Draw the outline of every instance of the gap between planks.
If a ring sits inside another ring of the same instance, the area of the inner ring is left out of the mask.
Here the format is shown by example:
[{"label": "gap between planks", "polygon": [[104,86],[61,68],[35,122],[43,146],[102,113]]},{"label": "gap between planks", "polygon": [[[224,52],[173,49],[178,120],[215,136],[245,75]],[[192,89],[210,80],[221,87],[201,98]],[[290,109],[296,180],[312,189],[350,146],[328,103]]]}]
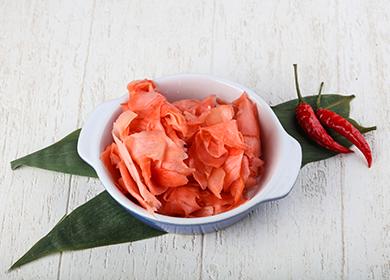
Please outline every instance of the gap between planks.
[{"label": "gap between planks", "polygon": [[[83,96],[85,85],[85,80],[87,68],[87,66],[90,54],[90,50],[91,40],[93,28],[94,18],[96,6],[96,0],[93,0],[91,16],[89,28],[88,41],[86,51],[86,55],[83,67],[84,67],[81,85],[80,97],[79,98],[78,109],[77,124],[76,122],[77,127],[80,127],[81,117],[81,112],[82,108],[81,107],[83,100]],[[69,179],[68,190],[67,200],[66,204],[65,215],[67,215],[69,210],[71,192],[72,190],[72,181],[73,175],[70,175]],[[60,280],[62,267],[63,252],[60,252],[58,267],[57,276],[57,280]]]}]

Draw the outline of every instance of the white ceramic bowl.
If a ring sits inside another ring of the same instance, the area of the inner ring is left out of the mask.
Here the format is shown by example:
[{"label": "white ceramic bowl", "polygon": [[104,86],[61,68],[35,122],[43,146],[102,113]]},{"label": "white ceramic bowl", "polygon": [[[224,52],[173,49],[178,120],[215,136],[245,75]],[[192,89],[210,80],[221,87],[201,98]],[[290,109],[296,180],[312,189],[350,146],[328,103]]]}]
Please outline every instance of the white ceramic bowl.
[{"label": "white ceramic bowl", "polygon": [[97,107],[89,117],[81,131],[77,147],[79,155],[96,170],[98,176],[108,192],[115,200],[133,215],[149,225],[156,228],[169,232],[189,234],[196,233],[205,233],[219,230],[233,224],[243,218],[260,203],[281,198],[289,193],[296,179],[300,169],[302,153],[300,145],[296,140],[286,133],[273,111],[267,103],[250,89],[235,83],[206,75],[192,75],[187,74],[171,76],[157,79],[155,81],[159,90],[171,101],[189,98],[201,99],[213,93],[226,101],[232,101],[241,95],[244,90],[257,105],[261,128],[261,136],[263,155],[265,162],[265,170],[259,183],[258,190],[250,200],[235,209],[213,216],[198,218],[180,218],[150,213],[130,200],[118,190],[100,159],[100,154],[108,144],[112,142],[111,132],[113,123],[120,112],[119,104],[127,100],[128,95],[106,102]]}]

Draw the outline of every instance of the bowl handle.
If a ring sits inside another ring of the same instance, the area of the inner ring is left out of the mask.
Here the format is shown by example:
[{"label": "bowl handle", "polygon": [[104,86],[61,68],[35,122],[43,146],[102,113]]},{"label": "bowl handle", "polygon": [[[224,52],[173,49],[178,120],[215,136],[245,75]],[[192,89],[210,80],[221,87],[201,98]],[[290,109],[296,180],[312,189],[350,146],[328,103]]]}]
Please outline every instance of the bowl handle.
[{"label": "bowl handle", "polygon": [[282,154],[284,155],[282,159],[283,164],[280,168],[279,174],[282,174],[276,184],[274,189],[270,192],[266,194],[265,198],[261,199],[264,201],[272,200],[284,197],[290,192],[298,176],[301,167],[302,159],[302,150],[300,144],[292,137],[286,133],[287,134],[284,141],[283,150]]},{"label": "bowl handle", "polygon": [[78,153],[83,160],[93,167],[96,162],[100,161],[101,144],[107,128],[105,124],[114,122],[113,121],[109,121],[115,117],[114,111],[119,110],[119,105],[123,98],[119,98],[100,104],[88,117],[81,130],[78,141],[77,148]]}]

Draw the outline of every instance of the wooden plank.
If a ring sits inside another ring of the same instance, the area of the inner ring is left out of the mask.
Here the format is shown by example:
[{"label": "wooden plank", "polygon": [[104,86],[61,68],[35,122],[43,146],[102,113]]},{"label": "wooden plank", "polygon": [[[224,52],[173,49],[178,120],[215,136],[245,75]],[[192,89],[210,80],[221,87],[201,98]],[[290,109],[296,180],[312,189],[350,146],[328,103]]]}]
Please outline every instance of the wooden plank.
[{"label": "wooden plank", "polygon": [[[153,78],[165,75],[187,72],[209,72],[210,66],[212,33],[211,35],[212,3],[207,1],[163,1],[143,1],[113,2],[98,1],[96,5],[84,88],[82,98],[79,125],[100,102],[126,94],[127,83],[134,79]],[[202,236],[167,235],[155,239],[109,247],[64,254],[59,279],[115,279],[124,278],[147,279],[199,279],[201,266]],[[70,201],[70,210],[92,197],[103,189],[99,183],[88,179],[73,178]]]},{"label": "wooden plank", "polygon": [[[342,179],[343,203],[345,256],[343,274],[347,279],[390,279],[390,191],[388,182],[390,181],[389,164],[390,160],[389,149],[390,128],[388,124],[390,103],[390,82],[389,78],[390,68],[388,62],[390,58],[390,31],[387,27],[390,22],[388,1],[377,1],[373,3],[365,1],[356,6],[354,1],[340,1],[340,23],[339,27],[340,39],[340,90],[350,90],[356,94],[357,98],[353,103],[352,112],[363,123],[368,125],[377,124],[379,129],[368,136],[368,140],[374,151],[374,163],[372,169],[367,169],[366,163],[358,151],[354,157],[349,157],[343,166],[344,174]],[[353,3],[354,9],[350,8]]]},{"label": "wooden plank", "polygon": [[[202,279],[330,279],[339,278],[341,271],[342,240],[340,179],[343,175],[340,171],[340,157],[327,161],[309,165],[303,169],[293,191],[283,200],[264,204],[247,219],[235,226],[215,234],[206,235],[204,240],[203,269]],[[312,94],[317,91],[321,80],[326,79],[328,84],[337,84],[337,76],[333,73],[337,66],[337,46],[335,29],[337,21],[335,2],[318,3],[300,2],[281,3],[271,2],[266,3],[253,1],[237,2],[219,1],[216,6],[216,28],[214,32],[214,72],[254,88],[259,95],[272,104],[296,97],[293,79],[292,63],[298,63],[302,90],[305,94]]]},{"label": "wooden plank", "polygon": [[0,166],[0,243],[0,279],[56,279],[58,274],[59,256],[50,257],[12,272],[8,273],[6,269],[43,235],[48,232],[66,212],[70,180],[71,176],[34,169],[25,168],[12,172],[8,163],[13,159],[43,147],[64,136],[75,128],[77,111],[86,45],[83,39],[88,33],[87,17],[91,2],[80,2],[26,1],[0,1],[0,126],[2,133],[0,144],[1,157]]}]

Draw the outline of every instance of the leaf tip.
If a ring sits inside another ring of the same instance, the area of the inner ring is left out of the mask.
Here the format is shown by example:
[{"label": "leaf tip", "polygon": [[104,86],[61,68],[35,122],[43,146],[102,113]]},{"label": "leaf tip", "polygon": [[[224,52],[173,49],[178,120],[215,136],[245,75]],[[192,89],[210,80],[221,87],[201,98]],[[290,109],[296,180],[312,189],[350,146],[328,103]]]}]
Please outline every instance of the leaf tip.
[{"label": "leaf tip", "polygon": [[21,260],[23,259],[23,257],[21,258],[11,265],[11,267],[6,271],[10,272],[14,270],[24,264]]},{"label": "leaf tip", "polygon": [[10,162],[11,169],[14,170],[18,168],[20,166],[17,162],[17,160],[14,160]]},{"label": "leaf tip", "polygon": [[36,258],[29,256],[31,249],[21,257],[14,263],[11,266],[8,270],[9,271],[15,270],[15,269],[32,261]]},{"label": "leaf tip", "polygon": [[367,132],[377,130],[377,126],[370,126],[372,127],[367,127],[366,130]]}]

